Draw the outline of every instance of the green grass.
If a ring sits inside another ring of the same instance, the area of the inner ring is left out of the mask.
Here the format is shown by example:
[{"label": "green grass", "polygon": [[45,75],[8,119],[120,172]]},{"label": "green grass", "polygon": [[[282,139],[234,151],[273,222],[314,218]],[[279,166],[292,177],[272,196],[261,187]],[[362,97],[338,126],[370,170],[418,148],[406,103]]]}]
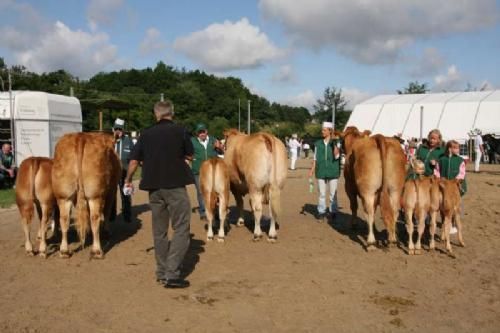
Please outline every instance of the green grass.
[{"label": "green grass", "polygon": [[0,208],[9,208],[13,205],[15,204],[15,190],[13,189],[1,189],[0,192]]}]

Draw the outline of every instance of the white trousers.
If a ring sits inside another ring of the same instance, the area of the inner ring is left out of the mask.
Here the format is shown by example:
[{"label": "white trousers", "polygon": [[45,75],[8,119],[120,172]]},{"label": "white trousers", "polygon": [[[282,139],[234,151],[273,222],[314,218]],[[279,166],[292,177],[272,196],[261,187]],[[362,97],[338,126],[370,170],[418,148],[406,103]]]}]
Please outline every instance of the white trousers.
[{"label": "white trousers", "polygon": [[318,179],[319,200],[318,203],[318,213],[322,214],[326,212],[326,186],[328,185],[330,190],[329,205],[330,213],[334,213],[338,211],[337,204],[337,197],[336,193],[337,191],[338,179]]},{"label": "white trousers", "polygon": [[291,149],[291,162],[290,169],[295,170],[295,166],[297,159],[297,149]]},{"label": "white trousers", "polygon": [[476,156],[475,161],[474,171],[477,172],[479,172],[480,163],[482,155],[481,150],[479,149],[475,149]]}]

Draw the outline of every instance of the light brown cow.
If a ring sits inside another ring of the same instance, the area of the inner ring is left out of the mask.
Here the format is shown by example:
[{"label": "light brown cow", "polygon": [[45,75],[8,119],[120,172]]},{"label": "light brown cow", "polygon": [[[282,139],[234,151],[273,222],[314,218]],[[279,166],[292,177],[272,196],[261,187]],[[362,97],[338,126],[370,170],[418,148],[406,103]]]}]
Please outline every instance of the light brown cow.
[{"label": "light brown cow", "polygon": [[[429,213],[431,218],[430,232],[431,236],[430,243],[430,249],[435,249],[435,244],[434,237],[436,226],[436,220],[440,205],[440,201],[439,180],[433,176],[427,177],[422,175],[425,168],[424,163],[418,160],[414,160],[411,164],[417,175],[414,179],[409,179],[405,182],[402,200],[402,207],[405,211],[407,231],[409,239],[408,246],[408,255],[421,254],[421,239],[425,229],[425,219]],[[413,239],[414,228],[413,221],[413,213],[418,221],[418,237],[415,245]]]},{"label": "light brown cow", "polygon": [[462,235],[462,227],[460,215],[461,196],[460,195],[460,184],[462,180],[454,179],[449,180],[447,179],[441,178],[439,182],[439,186],[443,197],[441,207],[441,212],[444,217],[441,236],[441,239],[445,241],[448,254],[452,255],[452,250],[450,240],[450,230],[452,225],[452,221],[454,218],[458,233],[458,239],[460,246],[465,246]]},{"label": "light brown cow", "polygon": [[56,202],[52,189],[51,176],[52,167],[53,163],[51,159],[42,157],[31,157],[24,160],[21,164],[17,175],[15,192],[16,196],[16,202],[21,216],[21,220],[25,236],[25,250],[28,255],[33,255],[33,247],[30,238],[30,229],[35,207],[40,221],[38,236],[40,243],[38,252],[41,257],[46,258],[46,232],[48,220],[51,216]]},{"label": "light brown cow", "polygon": [[224,242],[225,232],[224,230],[228,206],[230,186],[229,175],[226,165],[222,159],[216,157],[203,162],[200,169],[200,182],[201,190],[206,206],[206,212],[208,223],[207,240],[209,241],[213,240],[213,228],[212,228],[217,201],[218,200],[219,215],[220,223],[218,234],[218,242]]},{"label": "light brown cow", "polygon": [[285,146],[280,140],[270,134],[261,132],[249,135],[242,134],[236,130],[232,129],[225,132],[226,140],[226,150],[224,159],[229,169],[231,191],[235,197],[239,212],[238,225],[243,225],[243,196],[249,192],[251,207],[255,217],[254,240],[259,240],[262,235],[260,224],[262,213],[262,203],[269,201],[271,222],[268,240],[274,242],[277,238],[276,224],[280,216],[280,193],[287,175],[287,159]]},{"label": "light brown cow", "polygon": [[376,241],[373,230],[374,216],[377,205],[380,204],[382,217],[388,233],[389,245],[397,242],[395,229],[401,194],[403,188],[406,171],[406,158],[398,141],[392,138],[387,138],[381,135],[368,136],[369,132],[360,132],[356,127],[348,127],[342,134],[346,155],[346,160],[344,168],[345,188],[350,201],[350,206],[352,213],[352,220],[353,226],[356,221],[358,205],[357,196],[361,198],[367,218],[368,227],[367,250],[372,250]]},{"label": "light brown cow", "polygon": [[53,190],[60,210],[60,222],[62,234],[62,240],[60,248],[60,257],[65,258],[69,257],[67,237],[71,208],[74,204],[77,210],[77,228],[82,246],[85,244],[85,237],[87,233],[90,213],[90,225],[93,237],[91,256],[97,258],[103,258],[104,255],[100,244],[99,231],[101,222],[108,219],[116,194],[116,190],[121,170],[120,162],[114,150],[114,140],[112,136],[104,133],[71,133],[63,136],[56,145],[52,177]]}]

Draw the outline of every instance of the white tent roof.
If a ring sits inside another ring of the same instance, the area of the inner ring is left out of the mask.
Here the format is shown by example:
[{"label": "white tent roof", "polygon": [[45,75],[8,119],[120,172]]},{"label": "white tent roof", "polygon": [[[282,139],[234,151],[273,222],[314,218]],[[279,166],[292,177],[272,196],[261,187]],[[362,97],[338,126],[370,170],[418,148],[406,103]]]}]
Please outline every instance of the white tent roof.
[{"label": "white tent roof", "polygon": [[429,131],[435,128],[441,129],[444,140],[455,139],[463,142],[469,138],[468,134],[472,129],[479,128],[485,133],[500,133],[500,90],[493,91],[465,92],[427,94],[379,95],[357,105],[354,109],[346,126],[355,126],[362,130],[369,129],[375,134],[379,133],[388,136],[392,136],[402,132],[403,138],[420,137],[420,110],[423,106],[423,132],[424,138]]}]

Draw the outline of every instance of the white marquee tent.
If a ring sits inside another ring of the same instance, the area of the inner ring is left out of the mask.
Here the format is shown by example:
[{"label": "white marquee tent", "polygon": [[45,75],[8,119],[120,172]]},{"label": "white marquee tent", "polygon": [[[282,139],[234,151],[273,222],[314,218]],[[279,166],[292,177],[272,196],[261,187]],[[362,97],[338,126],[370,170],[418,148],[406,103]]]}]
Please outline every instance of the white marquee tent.
[{"label": "white marquee tent", "polygon": [[27,157],[32,156],[53,157],[55,145],[60,137],[65,134],[71,132],[78,132],[82,131],[82,114],[79,100],[77,98],[60,95],[50,94],[44,92],[24,91],[14,91],[12,94],[13,113],[10,109],[11,100],[7,92],[0,93],[0,116],[1,130],[8,133],[8,137],[10,140],[10,119],[14,117],[15,149],[15,159],[18,166]]},{"label": "white marquee tent", "polygon": [[469,139],[469,133],[476,128],[482,130],[483,134],[490,133],[500,134],[500,90],[492,91],[466,92],[423,94],[379,95],[357,105],[351,115],[346,126],[355,126],[362,130],[369,129],[375,134],[380,134],[391,136],[401,133],[403,138],[407,139],[412,137],[419,138],[421,125],[421,107],[423,107],[422,118],[422,130],[424,138],[430,130],[437,128],[441,130],[444,140],[454,139],[462,143]]}]

